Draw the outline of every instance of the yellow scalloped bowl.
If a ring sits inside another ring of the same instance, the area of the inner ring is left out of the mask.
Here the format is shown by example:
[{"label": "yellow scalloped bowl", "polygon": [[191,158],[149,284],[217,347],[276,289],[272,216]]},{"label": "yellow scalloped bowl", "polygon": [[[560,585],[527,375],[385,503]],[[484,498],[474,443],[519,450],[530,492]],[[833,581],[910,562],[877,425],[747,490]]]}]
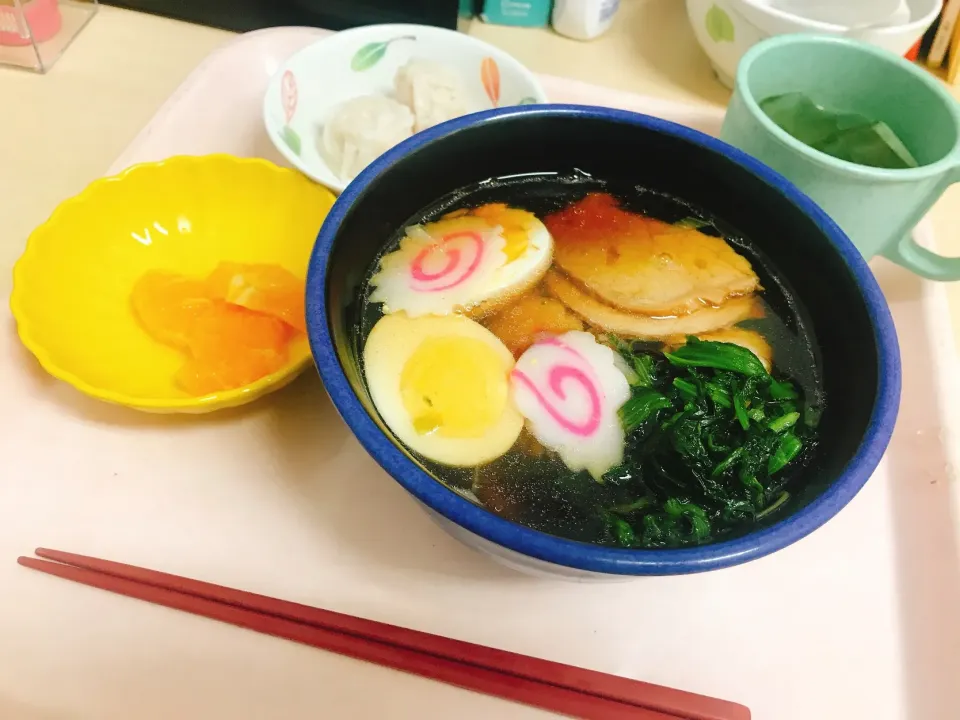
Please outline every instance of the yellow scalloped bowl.
[{"label": "yellow scalloped bowl", "polygon": [[195,157],[182,156],[133,166],[117,176],[96,180],[78,195],[62,203],[30,236],[24,253],[15,265],[11,307],[21,340],[47,372],[95,398],[149,412],[170,413],[200,413],[247,403],[289,383],[311,362],[306,337],[293,341],[288,366],[245,387],[192,398],[176,387],[173,376],[185,359],[182,354],[155,341],[140,328],[131,310],[130,295],[135,282],[148,270],[166,270],[203,277],[222,261],[278,264],[305,279],[309,256],[318,231],[335,198],[326,190],[298,173],[259,159],[241,159],[224,154]]}]

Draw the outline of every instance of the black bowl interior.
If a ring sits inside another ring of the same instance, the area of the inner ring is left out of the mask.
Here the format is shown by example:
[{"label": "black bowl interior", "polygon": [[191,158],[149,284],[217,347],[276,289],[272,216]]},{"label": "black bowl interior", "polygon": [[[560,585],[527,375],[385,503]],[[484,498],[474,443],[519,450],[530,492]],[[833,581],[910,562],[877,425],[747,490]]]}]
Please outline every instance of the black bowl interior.
[{"label": "black bowl interior", "polygon": [[835,479],[855,453],[867,429],[878,389],[878,349],[866,303],[846,262],[818,225],[781,191],[723,154],[687,139],[618,118],[546,113],[497,116],[436,138],[401,158],[370,182],[344,216],[332,250],[327,275],[330,328],[342,366],[360,400],[389,438],[393,436],[379,419],[360,374],[359,357],[360,295],[371,264],[396,231],[415,214],[454,190],[493,177],[536,172],[569,172],[575,168],[614,183],[637,185],[675,196],[717,217],[760,250],[805,309],[805,319],[818,345],[826,403],[821,425],[821,441],[812,466],[808,466],[808,492],[792,501],[794,509],[808,502]]}]

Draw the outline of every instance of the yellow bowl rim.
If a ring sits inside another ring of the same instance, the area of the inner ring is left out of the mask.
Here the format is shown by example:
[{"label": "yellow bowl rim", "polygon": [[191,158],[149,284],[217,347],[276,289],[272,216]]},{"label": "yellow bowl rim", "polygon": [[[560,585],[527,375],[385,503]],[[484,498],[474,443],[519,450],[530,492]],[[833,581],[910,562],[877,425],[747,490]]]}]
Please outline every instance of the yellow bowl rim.
[{"label": "yellow bowl rim", "polygon": [[208,411],[241,405],[263,396],[274,384],[278,390],[299,375],[311,362],[310,353],[280,370],[242,387],[197,397],[171,398],[148,398],[133,396],[92,385],[53,361],[44,347],[35,340],[31,333],[31,324],[22,312],[21,297],[24,291],[23,266],[34,251],[36,235],[57,223],[65,208],[84,202],[100,188],[110,183],[122,181],[132,174],[171,165],[221,163],[257,166],[281,176],[311,185],[335,201],[335,196],[327,188],[315,183],[297,171],[279,166],[267,159],[238,157],[223,152],[203,155],[176,155],[162,160],[137,163],[114,175],[99,178],[91,182],[81,191],[58,204],[49,217],[32,231],[28,237],[23,251],[13,266],[13,281],[9,304],[20,341],[34,356],[48,374],[71,385],[83,393],[97,399],[139,410],[162,412],[187,412]]}]

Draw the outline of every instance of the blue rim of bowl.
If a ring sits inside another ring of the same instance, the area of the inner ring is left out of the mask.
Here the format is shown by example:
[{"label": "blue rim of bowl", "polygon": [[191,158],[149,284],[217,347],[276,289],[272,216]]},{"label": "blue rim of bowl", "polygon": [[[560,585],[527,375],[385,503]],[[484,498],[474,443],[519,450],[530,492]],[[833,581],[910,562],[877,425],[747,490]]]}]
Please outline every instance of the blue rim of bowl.
[{"label": "blue rim of bowl", "polygon": [[[786,178],[747,154],[715,138],[676,123],[628,111],[577,105],[531,105],[486,111],[454,119],[417,134],[383,154],[350,183],[331,210],[320,231],[308,267],[306,311],[310,345],[325,388],[341,416],[369,454],[414,497],[446,519],[495,544],[541,561],[586,571],[620,575],[668,575],[707,571],[739,564],[773,553],[803,538],[832,518],[857,494],[875,470],[891,438],[898,410],[901,382],[899,346],[893,320],[881,290],[863,257],[834,221]],[[864,298],[878,350],[878,385],[868,428],[856,452],[835,481],[812,502],[777,523],[735,539],[692,548],[647,550],[611,548],[560,538],[505,520],[450,490],[419,467],[371,418],[352,388],[336,354],[327,317],[326,276],[333,240],[347,212],[375,178],[413,151],[445,135],[467,127],[510,116],[559,116],[600,119],[639,126],[653,131],[672,135],[736,162],[774,188],[811,217],[842,258]]]}]

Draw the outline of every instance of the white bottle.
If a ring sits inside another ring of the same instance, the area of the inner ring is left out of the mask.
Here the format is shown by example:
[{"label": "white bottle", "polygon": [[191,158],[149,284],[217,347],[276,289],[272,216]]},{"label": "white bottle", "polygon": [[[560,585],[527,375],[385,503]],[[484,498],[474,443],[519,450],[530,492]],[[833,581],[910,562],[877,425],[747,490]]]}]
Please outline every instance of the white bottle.
[{"label": "white bottle", "polygon": [[604,33],[610,26],[614,16],[619,7],[619,0],[556,0],[552,13],[552,25],[555,31],[568,37],[579,40],[590,40]]}]

